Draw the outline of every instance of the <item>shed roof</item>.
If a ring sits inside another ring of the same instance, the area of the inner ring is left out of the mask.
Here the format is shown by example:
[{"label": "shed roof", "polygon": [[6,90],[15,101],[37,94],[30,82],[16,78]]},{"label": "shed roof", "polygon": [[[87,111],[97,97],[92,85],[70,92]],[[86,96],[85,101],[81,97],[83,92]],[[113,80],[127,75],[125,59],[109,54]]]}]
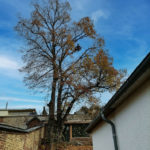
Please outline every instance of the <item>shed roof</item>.
[{"label": "shed roof", "polygon": [[36,112],[36,109],[8,109],[9,112]]},{"label": "shed roof", "polygon": [[38,129],[42,127],[43,127],[43,125],[34,127],[29,129],[24,129],[12,126],[2,123],[0,123],[0,130],[3,131],[16,132],[24,133],[28,133]]},{"label": "shed roof", "polygon": [[[141,85],[141,83],[145,80],[150,78],[150,53],[148,53],[148,54],[143,60],[136,68],[133,72],[124,83],[119,89],[113,96],[105,106],[104,109],[104,114],[107,116],[115,110],[125,99],[125,97],[126,97],[134,91],[137,86]],[[88,133],[92,132],[92,131],[102,120],[100,113],[90,124],[87,128],[86,130]]]}]

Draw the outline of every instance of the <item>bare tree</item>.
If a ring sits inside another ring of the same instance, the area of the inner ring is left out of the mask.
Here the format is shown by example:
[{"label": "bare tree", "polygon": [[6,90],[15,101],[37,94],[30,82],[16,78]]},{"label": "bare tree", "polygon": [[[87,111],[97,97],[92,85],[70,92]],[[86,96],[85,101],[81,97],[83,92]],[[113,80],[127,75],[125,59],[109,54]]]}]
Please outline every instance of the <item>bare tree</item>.
[{"label": "bare tree", "polygon": [[[38,3],[33,3],[34,9],[29,19],[20,18],[15,28],[18,33],[22,36],[26,43],[25,47],[23,50],[23,59],[25,66],[20,70],[25,73],[24,82],[29,89],[39,90],[49,95],[49,113],[48,134],[48,138],[50,138],[53,143],[53,139],[58,140],[58,137],[62,137],[63,126],[67,116],[76,102],[82,101],[84,99],[93,103],[96,101],[95,94],[101,92],[115,90],[121,83],[120,81],[124,75],[124,71],[115,69],[113,66],[113,61],[112,59],[104,48],[104,40],[97,35],[92,22],[89,17],[82,18],[77,22],[72,21],[69,14],[71,9],[68,2],[61,2],[58,0],[50,0],[42,1],[42,0]],[[93,44],[84,43],[84,39],[88,39],[87,41]]]}]

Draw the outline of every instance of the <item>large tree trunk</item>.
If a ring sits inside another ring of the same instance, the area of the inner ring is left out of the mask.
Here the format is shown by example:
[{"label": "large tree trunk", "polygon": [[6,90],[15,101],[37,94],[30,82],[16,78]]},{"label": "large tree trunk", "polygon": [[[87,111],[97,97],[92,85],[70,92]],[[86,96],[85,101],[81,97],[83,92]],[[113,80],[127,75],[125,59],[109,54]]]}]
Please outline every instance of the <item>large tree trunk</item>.
[{"label": "large tree trunk", "polygon": [[49,147],[51,147],[53,142],[54,142],[54,137],[56,136],[54,136],[55,120],[55,104],[56,88],[57,80],[58,80],[56,76],[56,69],[54,69],[53,79],[52,86],[52,90],[50,103],[48,104],[49,108],[49,116],[48,120],[47,133],[46,137]]},{"label": "large tree trunk", "polygon": [[57,121],[60,122],[61,120],[62,111],[61,113],[62,100],[61,102],[62,98],[62,94],[63,84],[62,78],[61,78],[58,91],[57,104]]}]

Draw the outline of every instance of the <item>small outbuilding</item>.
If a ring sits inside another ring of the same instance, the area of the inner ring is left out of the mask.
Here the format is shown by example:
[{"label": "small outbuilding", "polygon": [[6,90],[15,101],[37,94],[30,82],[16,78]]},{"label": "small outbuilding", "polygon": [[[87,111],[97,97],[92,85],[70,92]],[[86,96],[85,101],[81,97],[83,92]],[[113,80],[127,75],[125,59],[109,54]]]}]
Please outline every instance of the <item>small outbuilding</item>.
[{"label": "small outbuilding", "polygon": [[0,116],[32,116],[37,115],[36,109],[0,109]]},{"label": "small outbuilding", "polygon": [[[92,135],[93,145],[93,150],[150,150],[150,52],[141,63],[137,67],[121,87],[108,102],[103,109],[102,113],[97,116],[96,119],[91,122],[86,131]],[[111,135],[113,131],[113,136]],[[116,131],[115,133],[114,128]]]}]

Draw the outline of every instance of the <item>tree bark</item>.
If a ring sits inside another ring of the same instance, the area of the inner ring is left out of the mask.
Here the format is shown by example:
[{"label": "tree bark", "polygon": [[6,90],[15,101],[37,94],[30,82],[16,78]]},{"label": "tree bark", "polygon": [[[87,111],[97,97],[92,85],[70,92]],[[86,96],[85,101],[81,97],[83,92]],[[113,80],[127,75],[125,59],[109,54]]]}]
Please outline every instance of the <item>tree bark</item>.
[{"label": "tree bark", "polygon": [[47,131],[48,129],[47,136],[48,137],[46,137],[48,141],[49,144],[51,145],[53,143],[54,139],[54,133],[55,119],[55,103],[56,89],[57,80],[58,80],[56,76],[57,72],[56,74],[56,69],[55,67],[53,75],[52,90],[50,103],[48,104],[49,108],[49,115],[48,124]]}]

